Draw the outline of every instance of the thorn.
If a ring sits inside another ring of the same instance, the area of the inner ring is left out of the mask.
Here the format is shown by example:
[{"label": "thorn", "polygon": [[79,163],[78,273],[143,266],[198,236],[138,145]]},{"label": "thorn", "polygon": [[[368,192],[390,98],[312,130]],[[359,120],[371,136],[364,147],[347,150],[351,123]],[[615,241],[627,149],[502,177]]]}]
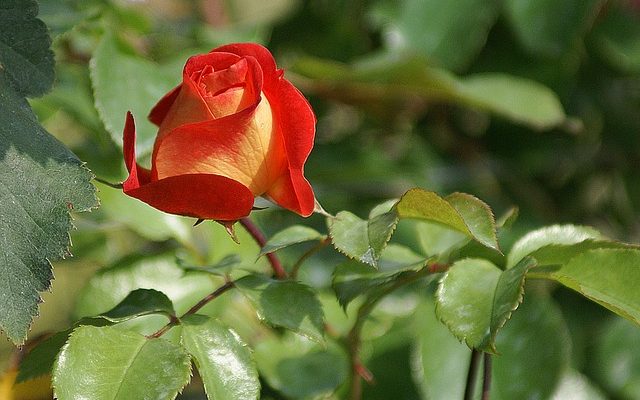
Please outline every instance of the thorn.
[{"label": "thorn", "polygon": [[234,224],[238,221],[216,221],[219,223],[224,226],[226,231],[235,243],[240,244],[235,231],[234,226]]},{"label": "thorn", "polygon": [[194,223],[193,227],[197,226],[206,220],[202,219],[203,218],[198,218],[196,222]]}]

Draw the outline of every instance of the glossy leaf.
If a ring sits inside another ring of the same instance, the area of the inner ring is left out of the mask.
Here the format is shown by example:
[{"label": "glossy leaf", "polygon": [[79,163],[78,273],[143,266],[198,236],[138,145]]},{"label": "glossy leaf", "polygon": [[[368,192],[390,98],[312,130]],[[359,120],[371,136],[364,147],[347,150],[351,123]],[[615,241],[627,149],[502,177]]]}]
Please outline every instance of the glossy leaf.
[{"label": "glossy leaf", "polygon": [[640,284],[640,250],[632,249],[597,249],[585,252],[572,258],[569,262],[553,272],[549,273],[548,277],[555,280],[587,297],[619,315],[640,325],[640,293],[637,289]]},{"label": "glossy leaf", "polygon": [[157,127],[147,120],[147,115],[158,100],[172,88],[178,84],[182,76],[178,69],[170,68],[163,68],[147,60],[126,54],[119,49],[118,44],[113,34],[107,31],[103,36],[91,59],[91,79],[94,91],[95,103],[101,118],[115,143],[122,144],[123,130],[127,111],[131,111],[135,117],[137,138],[136,148],[139,155],[147,154],[151,151],[155,138]]},{"label": "glossy leaf", "polygon": [[195,361],[199,374],[203,381],[208,398],[212,400],[246,400],[259,398],[260,388],[257,371],[249,348],[244,344],[234,332],[217,321],[208,317],[200,315],[191,315],[181,320],[182,343]]},{"label": "glossy leaf", "polygon": [[282,281],[274,280],[264,276],[256,275],[249,275],[236,281],[235,286],[247,297],[257,310],[260,318],[272,325],[283,327],[318,341],[323,341],[324,333],[324,317],[321,305],[314,292],[310,287],[294,281]]},{"label": "glossy leaf", "polygon": [[329,231],[334,247],[341,252],[351,258],[375,267],[397,224],[398,218],[394,209],[388,212],[376,215],[372,218],[367,220],[363,220],[348,211],[341,211],[333,218],[329,218]]},{"label": "glossy leaf", "polygon": [[[508,255],[507,262],[508,267],[513,266],[526,256],[530,255],[537,259],[539,264],[549,264],[545,261],[546,257],[538,257],[545,251],[547,246],[563,246],[572,245],[589,240],[596,240],[603,237],[599,232],[592,228],[584,226],[566,225],[553,225],[530,232],[517,241],[512,247]],[[561,251],[560,247],[555,251]]]},{"label": "glossy leaf", "polygon": [[[4,73],[11,82],[13,87],[20,96],[33,97],[41,96],[51,88],[54,80],[54,64],[53,53],[50,48],[51,40],[46,26],[40,19],[36,18],[38,11],[38,3],[34,0],[4,0],[0,8],[0,64]],[[7,83],[3,82],[2,87]]]},{"label": "glossy leaf", "polygon": [[499,250],[496,234],[495,220],[490,209],[485,203],[470,195],[459,193],[455,193],[443,198],[434,193],[420,189],[412,189],[405,193],[396,206],[397,211],[400,218],[420,219],[439,223],[462,233],[495,250]]},{"label": "glossy leaf", "polygon": [[187,383],[190,377],[190,358],[183,348],[161,338],[149,339],[139,334],[110,327],[95,327],[86,326],[76,329],[58,357],[53,373],[53,386],[56,397],[60,400],[87,398],[94,400],[123,400],[152,399],[163,400],[175,398],[178,393]]},{"label": "glossy leaf", "polygon": [[510,317],[512,312],[516,309],[522,300],[526,272],[535,264],[532,259],[527,258],[511,269],[503,271],[485,259],[464,259],[454,263],[444,276],[439,285],[436,297],[436,310],[438,317],[451,331],[459,340],[463,341],[471,348],[475,348],[490,352],[495,352],[495,338],[498,331]]},{"label": "glossy leaf", "polygon": [[261,248],[260,256],[285,248],[292,245],[309,241],[323,240],[326,236],[309,227],[298,225],[294,225],[283,230],[275,234],[270,238],[262,249]]},{"label": "glossy leaf", "polygon": [[429,59],[448,69],[459,70],[465,67],[481,49],[485,43],[489,31],[498,16],[500,2],[495,0],[488,1],[478,0],[451,0],[447,1],[429,0],[406,0],[399,2],[400,8],[397,18],[384,25],[388,31],[388,36],[395,40],[391,44],[400,42],[401,47],[419,51]]},{"label": "glossy leaf", "polygon": [[175,316],[175,312],[171,300],[163,293],[159,291],[151,289],[137,289],[128,294],[121,302],[112,309],[107,312],[100,315],[102,317],[112,322],[121,322],[128,319],[146,315],[159,313],[169,316]]},{"label": "glossy leaf", "polygon": [[90,183],[91,174],[73,154],[40,126],[25,100],[13,90],[5,74],[0,67],[0,202],[3,206],[0,210],[0,257],[3,261],[0,266],[0,327],[14,343],[22,343],[25,338],[33,317],[38,314],[38,305],[41,301],[39,292],[47,290],[53,277],[49,261],[64,257],[69,254],[69,231],[72,227],[69,210],[84,211],[96,206],[95,189]]}]

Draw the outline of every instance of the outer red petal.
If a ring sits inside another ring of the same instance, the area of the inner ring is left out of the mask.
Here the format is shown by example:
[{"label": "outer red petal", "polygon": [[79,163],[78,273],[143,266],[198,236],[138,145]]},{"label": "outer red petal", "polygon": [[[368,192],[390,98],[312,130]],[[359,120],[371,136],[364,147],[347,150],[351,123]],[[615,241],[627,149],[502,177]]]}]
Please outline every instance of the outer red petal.
[{"label": "outer red petal", "polygon": [[231,179],[219,175],[199,174],[189,174],[170,177],[149,183],[134,189],[125,190],[125,193],[167,213],[221,221],[234,221],[247,216],[251,212],[254,200],[253,194],[243,185]]},{"label": "outer red petal", "polygon": [[282,176],[266,194],[272,200],[281,206],[295,212],[304,217],[311,215],[315,207],[315,197],[311,186],[308,181],[304,178],[302,171],[298,170],[289,170],[286,174]]},{"label": "outer red petal", "polygon": [[164,96],[158,102],[152,109],[148,116],[148,119],[157,126],[159,127],[166,116],[169,110],[177,98],[180,92],[182,85],[180,84],[169,92]]},{"label": "outer red petal", "polygon": [[247,216],[251,211],[254,200],[253,194],[243,185],[231,179],[217,175],[205,174],[197,174],[181,175],[151,182],[149,171],[139,166],[135,161],[135,128],[133,116],[128,112],[124,132],[124,153],[125,163],[130,174],[123,184],[123,190],[125,194],[143,201],[158,209],[169,213],[205,219],[211,219],[223,221],[232,221]]}]

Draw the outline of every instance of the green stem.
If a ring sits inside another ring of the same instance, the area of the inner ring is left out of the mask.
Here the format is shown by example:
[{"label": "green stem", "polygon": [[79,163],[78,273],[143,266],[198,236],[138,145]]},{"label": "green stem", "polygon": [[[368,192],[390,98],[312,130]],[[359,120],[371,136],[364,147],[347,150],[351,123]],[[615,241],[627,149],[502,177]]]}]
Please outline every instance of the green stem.
[{"label": "green stem", "polygon": [[484,357],[484,366],[483,379],[482,396],[482,400],[490,400],[490,394],[492,374],[492,362],[491,355],[485,352]]},{"label": "green stem", "polygon": [[113,188],[117,189],[121,189],[123,188],[123,184],[121,183],[114,183],[110,182],[98,177],[94,177],[94,180],[98,182]]},{"label": "green stem", "polygon": [[[264,234],[260,230],[249,218],[246,217],[239,220],[240,224],[243,226],[261,248],[265,247],[266,241]],[[266,255],[271,265],[273,271],[276,278],[281,280],[287,278],[287,274],[279,260],[277,256],[273,253],[268,253]]]},{"label": "green stem", "polygon": [[464,395],[464,400],[472,400],[474,395],[476,379],[477,377],[479,367],[479,363],[483,353],[473,348],[472,352],[468,370],[466,383]]}]

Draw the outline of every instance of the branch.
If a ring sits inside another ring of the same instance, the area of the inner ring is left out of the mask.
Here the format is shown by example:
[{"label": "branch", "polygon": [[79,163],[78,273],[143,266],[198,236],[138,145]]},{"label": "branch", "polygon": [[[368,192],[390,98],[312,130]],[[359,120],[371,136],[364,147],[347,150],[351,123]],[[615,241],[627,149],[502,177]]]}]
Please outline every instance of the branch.
[{"label": "branch", "polygon": [[483,379],[482,396],[482,400],[490,400],[490,394],[492,374],[492,360],[490,354],[484,353],[484,366]]},{"label": "branch", "polygon": [[[262,248],[266,245],[266,239],[264,235],[260,230],[249,218],[246,217],[239,220],[240,223],[247,231],[253,238],[258,245]],[[287,278],[287,274],[282,265],[277,257],[274,253],[268,253],[266,255],[270,263],[275,276],[277,278],[282,280]]]},{"label": "branch", "polygon": [[473,349],[472,352],[468,370],[467,378],[464,395],[464,400],[472,400],[474,395],[475,386],[479,365],[480,359],[483,353],[477,350],[478,349]]},{"label": "branch", "polygon": [[211,301],[218,297],[227,291],[235,286],[233,281],[227,281],[227,282],[205,297],[193,306],[181,316],[178,318],[174,316],[170,316],[170,321],[164,326],[154,333],[150,335],[147,335],[147,338],[158,338],[161,336],[174,326],[178,325],[180,323],[180,319],[184,318],[190,315],[194,314]]}]

